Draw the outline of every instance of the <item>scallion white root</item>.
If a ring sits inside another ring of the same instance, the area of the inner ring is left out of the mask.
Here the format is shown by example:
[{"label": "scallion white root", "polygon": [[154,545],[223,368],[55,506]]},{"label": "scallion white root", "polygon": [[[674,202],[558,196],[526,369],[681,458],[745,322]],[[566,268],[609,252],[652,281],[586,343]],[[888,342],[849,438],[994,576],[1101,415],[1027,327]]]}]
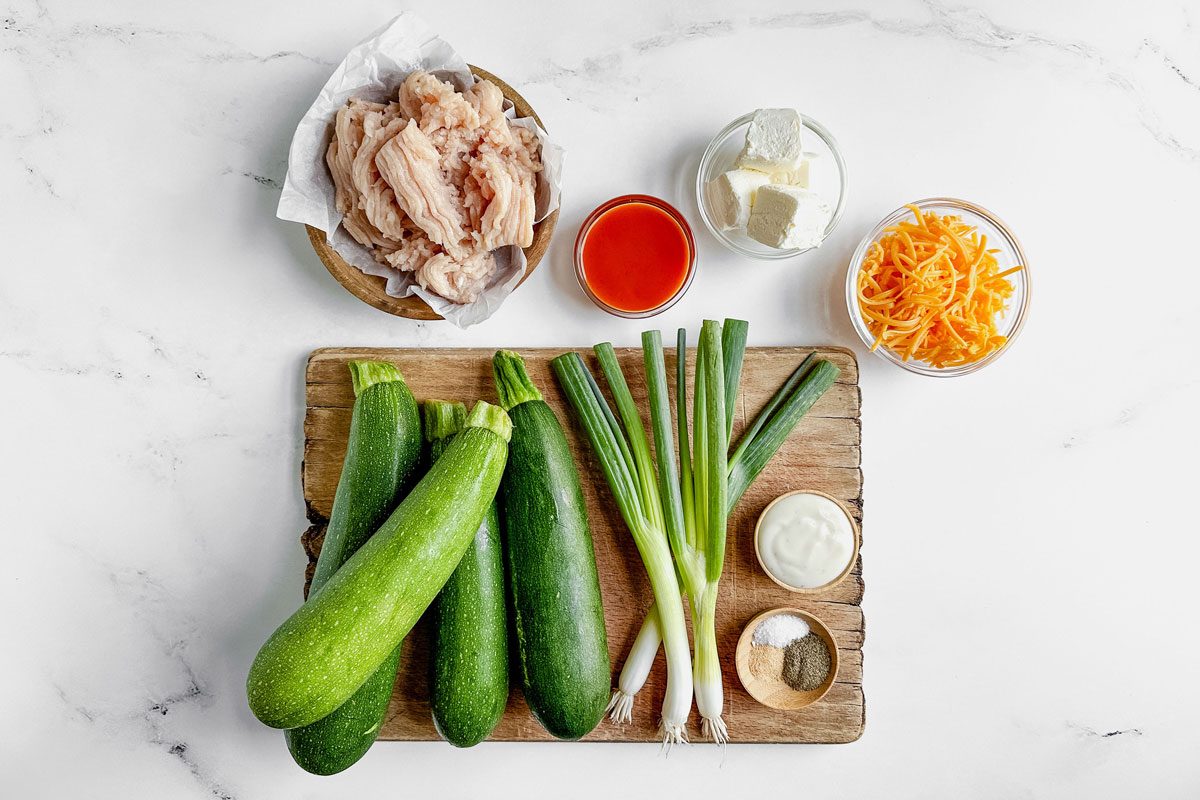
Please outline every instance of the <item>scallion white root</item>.
[{"label": "scallion white root", "polygon": [[727,728],[722,718],[723,706],[723,684],[719,656],[716,645],[715,624],[715,592],[703,598],[699,610],[693,603],[693,619],[697,643],[694,664],[694,689],[697,708],[702,718],[701,734],[717,744],[725,744],[728,740]]},{"label": "scallion white root", "polygon": [[692,664],[683,605],[672,565],[670,553],[664,542],[662,547],[642,553],[656,601],[658,621],[661,627],[667,665],[666,689],[660,722],[660,735],[665,745],[687,742],[687,719],[692,704],[693,688]]},{"label": "scallion white root", "polygon": [[607,708],[611,721],[618,724],[631,722],[634,699],[648,678],[662,640],[659,626],[656,606],[651,606],[619,675],[618,684]]}]

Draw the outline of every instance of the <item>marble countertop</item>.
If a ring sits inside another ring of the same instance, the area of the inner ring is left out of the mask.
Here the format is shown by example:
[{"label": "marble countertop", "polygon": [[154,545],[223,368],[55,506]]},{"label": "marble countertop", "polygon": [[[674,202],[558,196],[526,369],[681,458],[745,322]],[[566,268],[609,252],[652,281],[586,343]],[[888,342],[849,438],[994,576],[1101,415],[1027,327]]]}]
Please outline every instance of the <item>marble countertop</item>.
[{"label": "marble countertop", "polygon": [[[274,218],[292,128],[345,51],[398,10],[380,0],[169,3],[9,0],[0,5],[0,232],[0,441],[6,575],[0,582],[7,640],[0,666],[0,795],[24,798],[237,798],[382,796],[608,797],[706,789],[729,796],[1046,797],[1197,796],[1200,645],[1190,571],[1200,560],[1200,536],[1187,499],[1195,489],[1200,378],[1190,297],[1199,260],[1188,237],[1200,219],[1200,4],[987,2],[755,3],[518,3],[408,3],[466,56],[520,88],[567,151],[563,218],[547,260],[492,320],[468,330],[391,318],[353,299],[323,270],[300,227]],[[700,272],[687,298],[657,321],[667,330],[713,315],[750,318],[752,343],[853,345],[861,360],[865,486],[866,735],[846,746],[657,749],[630,745],[379,745],[352,771],[327,780],[293,766],[280,735],[257,724],[244,703],[245,670],[262,639],[299,601],[305,558],[296,539],[305,524],[300,482],[303,361],[319,345],[498,346],[633,344],[643,325],[603,315],[580,294],[569,264],[572,236],[589,209],[614,194],[646,191],[676,202],[698,224],[690,189],[702,144],[728,120],[754,107],[792,105],[827,124],[843,145],[851,170],[851,201],[841,226],[819,251],[781,264],[749,263],[724,250],[699,226]],[[1032,317],[1013,351],[978,375],[944,382],[905,374],[858,345],[839,290],[851,249],[879,217],[905,201],[945,193],[992,207],[1020,234],[1032,262]]]}]

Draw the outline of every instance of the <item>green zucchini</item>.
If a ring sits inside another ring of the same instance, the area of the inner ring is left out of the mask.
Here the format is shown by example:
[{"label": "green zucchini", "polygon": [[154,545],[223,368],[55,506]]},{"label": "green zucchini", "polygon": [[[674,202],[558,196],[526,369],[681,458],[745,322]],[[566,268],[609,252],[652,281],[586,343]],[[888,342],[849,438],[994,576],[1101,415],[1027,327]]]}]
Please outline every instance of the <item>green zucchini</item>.
[{"label": "green zucchini", "polygon": [[526,373],[522,359],[515,353],[499,350],[492,361],[500,403],[510,414],[514,430],[501,494],[505,533],[505,548],[518,663],[524,695],[535,717],[555,738],[575,740],[589,733],[603,717],[608,700],[611,676],[604,616],[589,524],[578,473],[560,423]]},{"label": "green zucchini", "polygon": [[376,740],[386,715],[396,678],[402,648],[399,644],[369,678],[347,700],[326,716],[312,723],[284,731],[289,751],[298,765],[308,772],[317,775],[332,775],[347,769],[363,757]]},{"label": "green zucchini", "polygon": [[303,605],[270,636],[257,655],[247,677],[247,704],[260,721],[275,728],[295,728],[316,722],[347,701],[397,647],[446,582],[470,544],[496,494],[503,473],[512,425],[504,410],[481,402],[473,409],[459,435],[371,538],[331,577],[318,594]]},{"label": "green zucchini", "polygon": [[351,361],[348,365],[356,398],[352,414],[349,440],[330,518],[309,590],[310,597],[321,589],[341,566],[368,540],[395,507],[418,471],[422,439],[421,421],[417,404],[402,375],[394,365],[382,362]]},{"label": "green zucchini", "polygon": [[[435,601],[432,611],[434,624],[431,685],[432,714],[436,729],[445,740],[458,747],[471,747],[489,736],[502,716],[508,698],[508,663],[507,628],[500,523],[496,505],[493,501],[471,545]],[[462,404],[431,400],[424,402],[425,437],[429,440],[431,460],[436,461],[462,426],[466,411]]]},{"label": "green zucchini", "polygon": [[[324,540],[309,590],[309,597],[315,596],[343,563],[377,530],[416,476],[422,444],[420,419],[416,403],[400,372],[391,363],[352,361],[349,365],[356,398],[352,414],[347,450]],[[389,703],[401,652],[398,645],[371,677],[347,701],[321,720],[285,732],[286,743],[296,763],[310,773],[330,776],[356,763],[373,744]]]}]

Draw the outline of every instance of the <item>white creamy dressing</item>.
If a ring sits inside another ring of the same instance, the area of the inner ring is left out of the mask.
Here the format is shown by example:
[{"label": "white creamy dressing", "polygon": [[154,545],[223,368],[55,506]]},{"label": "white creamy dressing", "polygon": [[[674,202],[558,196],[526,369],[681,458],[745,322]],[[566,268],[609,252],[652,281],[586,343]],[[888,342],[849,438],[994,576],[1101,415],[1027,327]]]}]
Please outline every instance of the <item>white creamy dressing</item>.
[{"label": "white creamy dressing", "polygon": [[837,578],[850,562],[854,548],[854,532],[851,520],[837,503],[821,495],[799,492],[782,498],[767,511],[760,523],[758,533],[758,549],[765,567],[778,580],[795,588],[813,588],[825,585]]}]

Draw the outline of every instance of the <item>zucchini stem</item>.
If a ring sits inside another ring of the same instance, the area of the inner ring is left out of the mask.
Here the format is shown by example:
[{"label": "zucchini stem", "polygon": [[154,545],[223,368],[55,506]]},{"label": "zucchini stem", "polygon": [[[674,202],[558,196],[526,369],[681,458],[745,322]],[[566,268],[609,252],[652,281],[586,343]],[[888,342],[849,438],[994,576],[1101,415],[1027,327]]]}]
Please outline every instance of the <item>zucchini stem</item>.
[{"label": "zucchini stem", "polygon": [[463,425],[464,429],[474,427],[488,429],[500,436],[506,442],[510,441],[512,430],[512,424],[508,415],[502,408],[483,401],[478,401],[467,417]]},{"label": "zucchini stem", "polygon": [[462,403],[431,399],[423,403],[423,421],[424,437],[427,442],[434,442],[438,440],[450,438],[462,430],[466,419],[466,409]]},{"label": "zucchini stem", "polygon": [[348,361],[348,367],[351,375],[353,390],[356,397],[360,396],[365,390],[376,384],[390,382],[403,382],[403,377],[399,369],[393,364],[386,362],[358,360]]},{"label": "zucchini stem", "polygon": [[531,401],[542,400],[543,396],[528,376],[524,361],[520,355],[512,351],[500,350],[495,353],[493,359],[493,373],[501,407],[506,411],[511,411],[515,406]]}]

